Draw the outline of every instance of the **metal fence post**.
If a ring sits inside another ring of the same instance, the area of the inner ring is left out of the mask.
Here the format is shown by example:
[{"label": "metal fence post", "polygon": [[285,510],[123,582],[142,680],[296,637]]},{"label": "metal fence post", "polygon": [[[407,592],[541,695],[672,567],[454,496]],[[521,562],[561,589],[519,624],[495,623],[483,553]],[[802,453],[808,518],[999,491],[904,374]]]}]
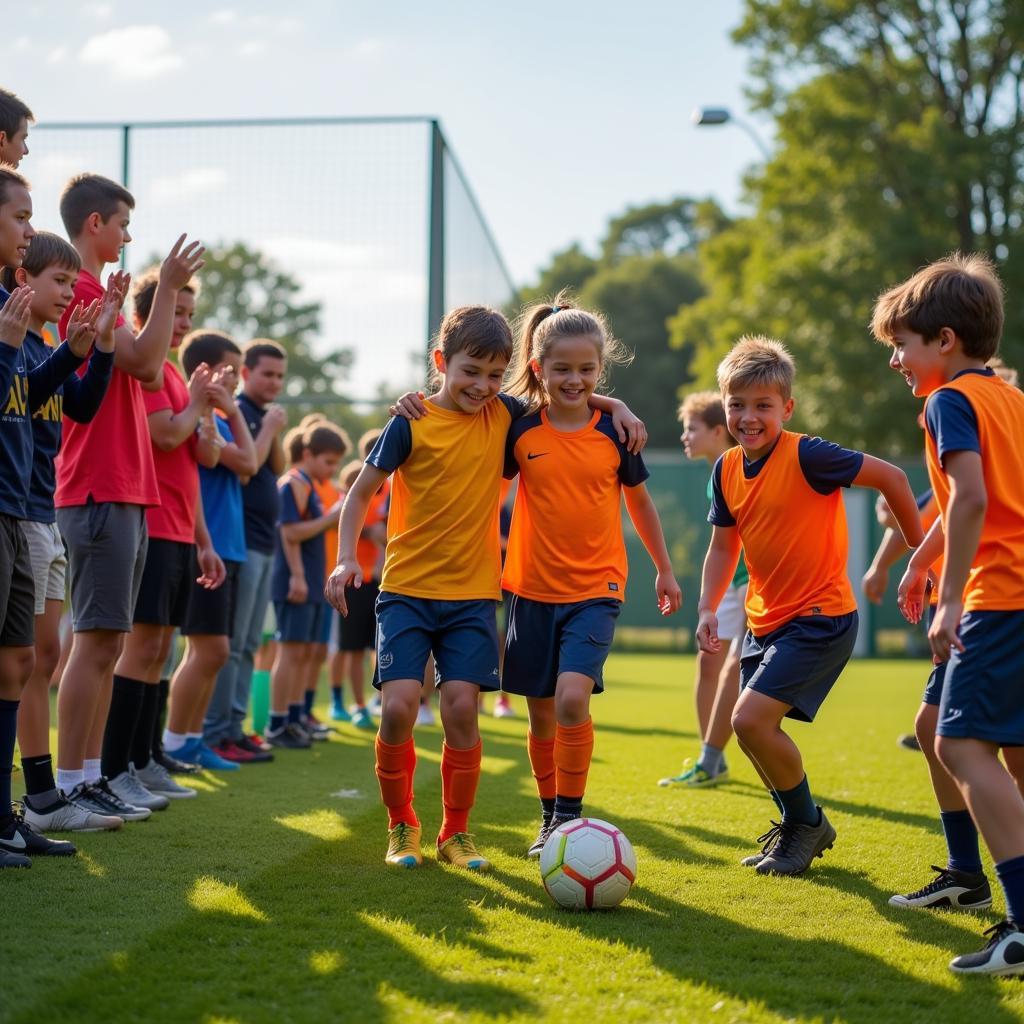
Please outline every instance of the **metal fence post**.
[{"label": "metal fence post", "polygon": [[438,329],[444,314],[445,296],[445,142],[439,123],[436,119],[430,122],[430,154],[429,187],[427,320],[428,343]]},{"label": "metal fence post", "polygon": [[[122,125],[122,154],[121,183],[126,189],[130,189],[129,181],[130,169],[130,153],[131,125],[126,123]],[[126,269],[127,261],[127,254],[126,247],[122,247],[121,254],[121,270]]]}]

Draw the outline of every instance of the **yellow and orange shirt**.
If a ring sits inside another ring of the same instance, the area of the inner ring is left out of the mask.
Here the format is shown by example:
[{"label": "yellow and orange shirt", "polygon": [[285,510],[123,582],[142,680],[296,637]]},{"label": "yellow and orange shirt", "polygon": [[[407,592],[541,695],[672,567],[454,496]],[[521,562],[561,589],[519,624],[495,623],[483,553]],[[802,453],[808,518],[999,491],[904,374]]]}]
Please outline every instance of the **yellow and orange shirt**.
[{"label": "yellow and orange shirt", "polygon": [[[324,513],[331,509],[338,500],[344,496],[343,492],[339,490],[331,480],[319,481],[314,480],[312,483]],[[326,563],[326,577],[329,577],[337,562],[338,548],[338,525],[336,524],[325,531],[324,536]]]}]

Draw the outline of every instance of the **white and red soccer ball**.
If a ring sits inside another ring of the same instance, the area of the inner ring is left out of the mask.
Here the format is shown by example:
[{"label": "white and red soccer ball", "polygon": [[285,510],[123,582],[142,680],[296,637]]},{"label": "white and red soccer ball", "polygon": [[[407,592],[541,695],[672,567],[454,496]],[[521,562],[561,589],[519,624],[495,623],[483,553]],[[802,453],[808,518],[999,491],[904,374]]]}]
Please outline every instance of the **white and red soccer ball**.
[{"label": "white and red soccer ball", "polygon": [[554,901],[567,909],[611,909],[619,905],[628,893],[635,879],[637,867],[636,855],[628,839],[616,826],[598,819],[584,818],[564,823],[550,834],[540,855],[540,871],[545,888]]}]

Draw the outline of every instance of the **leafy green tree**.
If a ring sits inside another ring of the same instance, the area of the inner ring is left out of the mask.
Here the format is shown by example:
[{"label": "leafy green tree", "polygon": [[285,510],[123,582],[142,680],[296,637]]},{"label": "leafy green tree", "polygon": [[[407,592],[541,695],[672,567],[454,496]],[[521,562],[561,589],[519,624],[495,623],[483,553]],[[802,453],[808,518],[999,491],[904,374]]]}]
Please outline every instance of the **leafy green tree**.
[{"label": "leafy green tree", "polygon": [[573,243],[571,246],[554,254],[548,266],[543,269],[536,284],[521,289],[518,298],[524,305],[548,299],[564,288],[568,288],[576,292],[596,273],[599,267],[598,260],[584,252],[578,243]]}]

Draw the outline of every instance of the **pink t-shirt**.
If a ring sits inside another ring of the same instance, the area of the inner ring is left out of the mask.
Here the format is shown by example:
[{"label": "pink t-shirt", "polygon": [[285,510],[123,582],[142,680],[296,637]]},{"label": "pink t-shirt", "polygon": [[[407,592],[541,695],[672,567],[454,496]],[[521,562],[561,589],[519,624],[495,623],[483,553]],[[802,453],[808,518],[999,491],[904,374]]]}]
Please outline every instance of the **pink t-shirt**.
[{"label": "pink t-shirt", "polygon": [[[57,479],[55,506],[59,508],[86,504],[90,496],[96,503],[115,502],[148,506],[158,505],[160,500],[141,386],[137,380],[115,366],[107,393],[96,415],[90,423],[84,425],[64,417],[62,449],[56,459]],[[68,319],[75,306],[102,297],[103,289],[98,280],[83,269],[78,275],[74,301],[65,312],[59,324],[60,335],[64,337]],[[119,315],[117,326],[122,326],[126,321]],[[87,363],[78,372],[84,374]]]},{"label": "pink t-shirt", "polygon": [[[150,538],[186,543],[194,543],[195,511],[199,482],[196,454],[197,440],[194,434],[173,450],[165,451],[153,444],[152,452],[159,488],[160,504],[146,509],[146,520]],[[169,409],[176,414],[188,406],[190,397],[186,383],[176,366],[169,361],[165,361],[163,371],[163,385],[160,391],[141,390],[147,416]]]}]

